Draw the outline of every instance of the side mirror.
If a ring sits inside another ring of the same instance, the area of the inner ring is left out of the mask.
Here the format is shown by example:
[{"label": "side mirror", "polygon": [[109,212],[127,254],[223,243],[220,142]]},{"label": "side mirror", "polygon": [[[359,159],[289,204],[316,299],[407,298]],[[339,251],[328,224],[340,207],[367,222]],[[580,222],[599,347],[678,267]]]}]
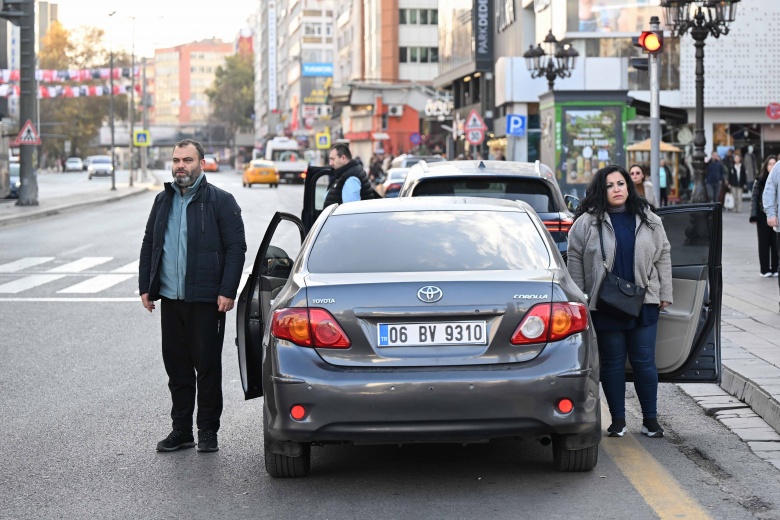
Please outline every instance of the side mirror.
[{"label": "side mirror", "polygon": [[578,197],[571,195],[564,195],[564,200],[566,204],[567,209],[572,212],[576,212],[580,205],[580,200]]}]

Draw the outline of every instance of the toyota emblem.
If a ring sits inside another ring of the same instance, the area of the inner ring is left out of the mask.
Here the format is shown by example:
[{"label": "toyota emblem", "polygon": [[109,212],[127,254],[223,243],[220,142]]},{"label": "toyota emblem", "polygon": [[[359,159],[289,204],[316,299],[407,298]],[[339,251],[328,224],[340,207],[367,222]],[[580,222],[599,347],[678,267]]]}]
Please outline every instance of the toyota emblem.
[{"label": "toyota emblem", "polygon": [[425,303],[433,303],[439,301],[443,297],[443,293],[441,289],[435,286],[424,286],[418,290],[417,295],[419,300]]}]

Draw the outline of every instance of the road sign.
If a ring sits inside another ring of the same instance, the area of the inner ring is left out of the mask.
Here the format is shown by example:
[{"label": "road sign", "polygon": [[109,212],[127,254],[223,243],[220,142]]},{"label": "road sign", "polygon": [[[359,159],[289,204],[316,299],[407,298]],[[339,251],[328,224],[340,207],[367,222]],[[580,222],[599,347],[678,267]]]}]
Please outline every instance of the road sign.
[{"label": "road sign", "polygon": [[421,141],[421,134],[417,132],[415,132],[410,135],[410,142],[415,145],[419,145]]},{"label": "road sign", "polygon": [[326,149],[330,148],[330,134],[325,132],[321,133],[315,133],[316,145],[317,149]]},{"label": "road sign", "polygon": [[506,134],[509,135],[519,137],[524,137],[526,134],[526,122],[527,120],[526,116],[517,115],[511,114],[507,114],[506,119]]},{"label": "road sign", "polygon": [[134,146],[141,147],[147,147],[151,146],[151,136],[149,130],[134,130],[133,135],[133,142]]},{"label": "road sign", "polygon": [[36,130],[29,118],[23,126],[15,140],[12,144],[13,146],[30,145],[41,145],[41,140]]},{"label": "road sign", "polygon": [[475,145],[480,145],[484,141],[485,135],[484,130],[466,130],[466,139],[470,144]]},{"label": "road sign", "polygon": [[471,130],[479,130],[483,132],[488,129],[484,121],[479,114],[474,108],[467,118],[463,129],[467,132]]}]

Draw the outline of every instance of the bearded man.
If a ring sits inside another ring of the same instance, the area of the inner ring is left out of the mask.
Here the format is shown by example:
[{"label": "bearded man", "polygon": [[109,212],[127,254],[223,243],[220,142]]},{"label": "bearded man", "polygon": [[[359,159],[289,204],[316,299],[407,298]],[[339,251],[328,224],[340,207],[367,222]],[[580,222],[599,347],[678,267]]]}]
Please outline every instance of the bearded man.
[{"label": "bearded man", "polygon": [[155,301],[161,300],[162,353],[172,400],[172,432],[157,444],[157,451],[166,452],[195,446],[192,430],[193,416],[197,395],[198,452],[213,452],[218,450],[217,433],[223,406],[221,361],[226,315],[233,308],[244,263],[246,250],[245,233],[240,209],[232,195],[208,183],[203,173],[204,149],[197,141],[186,139],[174,145],[172,167],[173,182],[165,184],[164,190],[156,196],[145,230],[139,259],[139,292],[142,304],[151,313],[155,308]]}]

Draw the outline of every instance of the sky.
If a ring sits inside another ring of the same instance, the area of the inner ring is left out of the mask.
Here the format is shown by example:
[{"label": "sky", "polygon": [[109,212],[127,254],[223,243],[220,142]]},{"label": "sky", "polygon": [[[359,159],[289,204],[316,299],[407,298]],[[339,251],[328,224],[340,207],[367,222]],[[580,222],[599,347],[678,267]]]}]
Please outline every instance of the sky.
[{"label": "sky", "polygon": [[[256,10],[258,0],[218,0],[214,1],[176,0],[50,0],[58,5],[58,19],[65,28],[71,30],[83,25],[101,27],[106,31],[106,46],[110,35],[114,49],[131,51],[135,39],[135,54],[139,57],[143,56],[152,57],[156,48],[170,47],[212,37],[216,37],[231,43],[240,30],[248,26],[247,20]],[[115,10],[113,17],[108,15]]]}]

